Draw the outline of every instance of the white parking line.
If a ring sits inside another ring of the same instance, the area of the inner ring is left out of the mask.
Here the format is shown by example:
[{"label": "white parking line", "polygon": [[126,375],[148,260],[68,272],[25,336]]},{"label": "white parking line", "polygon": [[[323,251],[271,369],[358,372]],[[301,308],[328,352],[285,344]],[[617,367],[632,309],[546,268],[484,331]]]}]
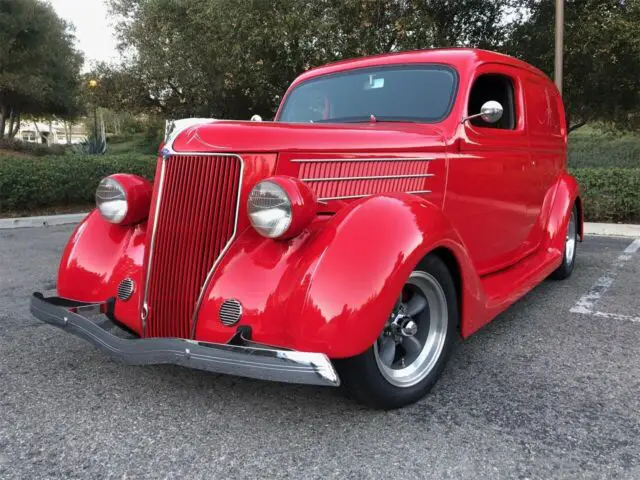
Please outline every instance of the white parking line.
[{"label": "white parking line", "polygon": [[573,313],[585,314],[599,317],[630,321],[640,323],[640,317],[630,316],[597,311],[595,309],[596,304],[612,285],[620,269],[625,263],[631,259],[634,254],[640,250],[640,239],[636,239],[629,245],[606,272],[596,281],[594,285],[586,294],[581,297],[570,311]]},{"label": "white parking line", "polygon": [[620,314],[611,313],[596,311],[590,313],[590,315],[603,318],[607,318],[624,321],[628,321],[636,323],[640,323],[640,317],[636,316],[632,316]]},{"label": "white parking line", "polygon": [[632,254],[637,252],[640,248],[640,239],[635,239],[624,251],[625,254]]}]

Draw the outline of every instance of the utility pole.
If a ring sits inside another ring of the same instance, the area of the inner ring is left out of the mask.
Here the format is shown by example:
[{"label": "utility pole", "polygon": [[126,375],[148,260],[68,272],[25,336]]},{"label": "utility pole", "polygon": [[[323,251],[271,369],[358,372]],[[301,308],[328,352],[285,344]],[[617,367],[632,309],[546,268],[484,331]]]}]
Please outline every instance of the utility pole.
[{"label": "utility pole", "polygon": [[563,42],[564,34],[564,0],[556,0],[555,29],[555,58],[554,77],[555,83],[562,96],[563,76],[563,50],[564,40]]}]

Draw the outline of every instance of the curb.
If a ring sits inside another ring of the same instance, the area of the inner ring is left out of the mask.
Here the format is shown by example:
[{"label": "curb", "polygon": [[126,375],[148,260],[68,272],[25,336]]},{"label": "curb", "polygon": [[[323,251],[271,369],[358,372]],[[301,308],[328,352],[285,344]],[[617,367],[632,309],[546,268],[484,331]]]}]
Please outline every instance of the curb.
[{"label": "curb", "polygon": [[86,213],[42,216],[22,217],[0,219],[0,230],[5,229],[41,227],[55,226],[59,225],[76,224],[83,220],[88,213]]},{"label": "curb", "polygon": [[615,236],[632,238],[636,238],[640,239],[640,225],[630,224],[621,224],[595,223],[585,222],[584,227],[584,234],[587,235],[610,236]]},{"label": "curb", "polygon": [[[0,219],[0,230],[5,229],[24,228],[43,227],[72,224],[76,224],[85,218],[88,213],[41,216]],[[640,225],[628,224],[620,224],[598,223],[585,222],[584,227],[584,235],[613,236],[633,238],[640,238]]]}]

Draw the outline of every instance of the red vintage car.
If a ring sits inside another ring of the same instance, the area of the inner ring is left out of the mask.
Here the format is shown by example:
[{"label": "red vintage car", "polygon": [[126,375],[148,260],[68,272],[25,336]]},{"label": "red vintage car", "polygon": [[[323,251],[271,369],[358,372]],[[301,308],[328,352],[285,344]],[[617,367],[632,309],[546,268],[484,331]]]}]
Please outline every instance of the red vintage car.
[{"label": "red vintage car", "polygon": [[[119,174],[102,179],[96,193],[97,208],[75,230],[62,256],[57,282],[58,298],[35,293],[31,300],[31,312],[38,318],[88,340],[109,355],[131,364],[171,363],[209,371],[277,381],[336,386],[342,382],[357,399],[375,407],[394,408],[419,400],[434,386],[457,339],[468,337],[547,277],[567,278],[574,268],[577,241],[582,239],[582,206],[578,185],[566,170],[567,129],[561,97],[552,82],[536,68],[506,55],[472,49],[441,49],[369,57],[335,63],[305,72],[289,87],[273,122],[207,121],[172,132],[161,152],[153,184],[135,175]],[[123,329],[107,328],[89,316],[99,312]]]}]

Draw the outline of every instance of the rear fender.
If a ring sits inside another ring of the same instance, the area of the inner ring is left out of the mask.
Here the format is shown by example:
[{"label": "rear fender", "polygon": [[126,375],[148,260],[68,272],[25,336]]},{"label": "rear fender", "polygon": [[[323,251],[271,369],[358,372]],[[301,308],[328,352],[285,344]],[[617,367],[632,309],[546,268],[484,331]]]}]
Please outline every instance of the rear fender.
[{"label": "rear fender", "polygon": [[583,240],[584,225],[584,221],[582,212],[579,186],[577,180],[567,172],[560,176],[557,183],[555,197],[550,211],[545,233],[544,243],[547,248],[555,250],[561,257],[563,254],[568,223],[572,210],[573,205],[579,204],[579,209],[578,230],[580,233],[580,240]]},{"label": "rear fender", "polygon": [[146,222],[133,226],[123,226],[109,223],[102,218],[97,210],[94,210],[80,223],[73,233],[63,253],[58,271],[57,290],[60,297],[83,302],[102,302],[109,298],[116,297],[118,285],[125,278],[131,278],[135,285],[132,297],[125,302],[116,301],[114,314],[118,320],[140,334],[139,311],[140,293],[143,280],[142,271],[146,232]]},{"label": "rear fender", "polygon": [[251,229],[245,231],[232,246],[214,274],[201,309],[195,331],[195,338],[204,341],[224,341],[229,339],[237,327],[225,327],[218,319],[219,308],[225,299],[236,299],[243,304],[243,315],[239,324],[251,326],[255,341],[301,350],[325,353],[335,359],[359,354],[371,346],[380,333],[409,274],[426,254],[435,248],[444,247],[451,251],[459,264],[466,297],[478,299],[480,294],[477,279],[462,244],[438,207],[421,198],[406,194],[391,194],[363,199],[339,210],[333,217],[317,219],[304,234],[289,241],[275,241],[261,238]]}]

